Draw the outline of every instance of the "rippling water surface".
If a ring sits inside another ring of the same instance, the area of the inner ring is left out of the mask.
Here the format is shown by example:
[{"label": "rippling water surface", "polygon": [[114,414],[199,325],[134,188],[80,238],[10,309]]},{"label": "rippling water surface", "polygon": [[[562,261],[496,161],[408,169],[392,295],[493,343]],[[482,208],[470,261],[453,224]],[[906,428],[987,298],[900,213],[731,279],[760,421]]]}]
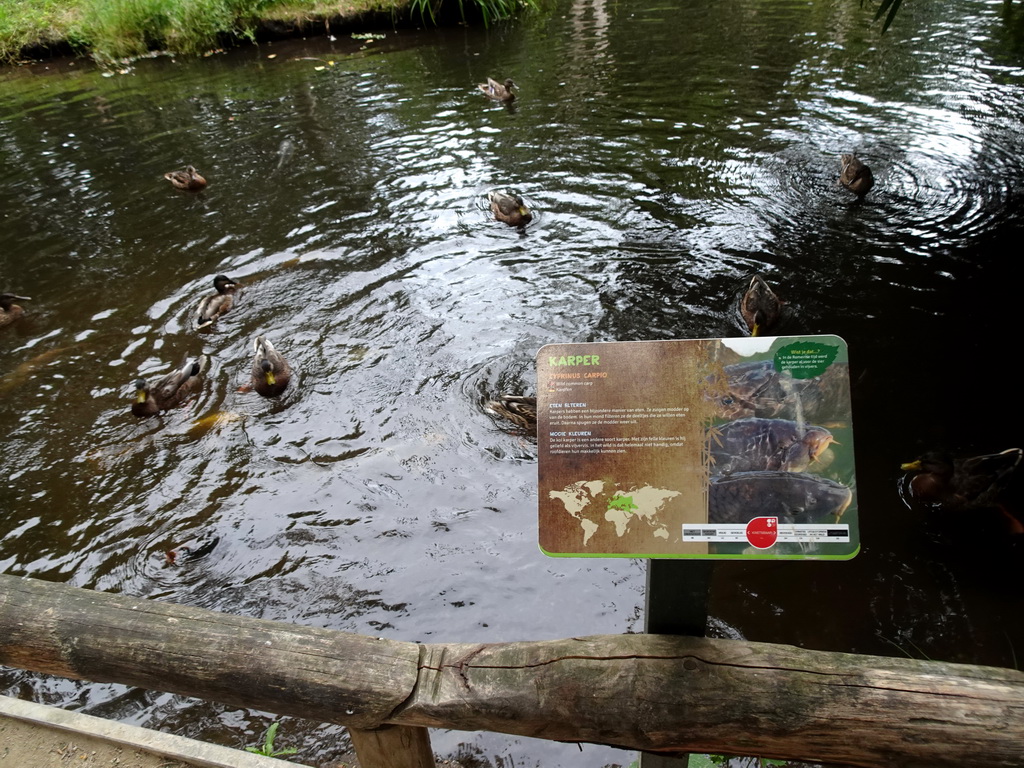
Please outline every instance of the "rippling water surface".
[{"label": "rippling water surface", "polygon": [[[3,434],[0,571],[254,616],[418,641],[502,641],[642,630],[643,561],[545,559],[536,548],[535,445],[500,428],[481,409],[489,393],[534,389],[533,355],[548,342],[719,337],[742,333],[735,302],[746,277],[760,271],[790,304],[785,333],[838,333],[849,342],[853,368],[862,554],[850,562],[717,565],[711,602],[714,633],[828,649],[1015,666],[1024,655],[1024,614],[1017,571],[987,567],[1015,550],[973,559],[936,541],[928,525],[899,499],[899,464],[934,446],[974,454],[1021,444],[1014,353],[1020,301],[1011,278],[1022,234],[1024,68],[996,3],[964,2],[906,9],[884,38],[856,2],[563,2],[547,14],[487,29],[384,30],[384,40],[314,39],[249,47],[196,60],[158,56],[103,73],[82,62],[54,62],[0,73],[0,289],[32,297],[25,317],[0,331],[0,430]],[[153,692],[65,681],[11,670],[0,675],[4,692],[237,746],[256,743],[269,718]],[[433,734],[435,751],[477,765],[591,766],[631,761],[627,753],[480,734]],[[201,395],[188,407],[140,423],[128,413],[133,378],[157,376],[203,352],[212,360]],[[297,368],[296,386],[278,403],[241,390],[257,334],[269,336]],[[343,729],[287,720],[278,744],[304,744],[300,757],[318,765],[345,753]],[[193,308],[220,272],[246,285],[239,304],[206,335],[191,331]],[[537,213],[524,232],[493,221],[485,197],[495,187],[520,192]],[[862,202],[837,186],[837,154],[855,150],[874,170],[877,186]],[[474,86],[487,75],[516,79],[522,96],[512,109],[486,101]],[[177,193],[160,176],[191,162],[211,181],[202,194]],[[164,553],[185,541],[219,537],[211,556],[174,566]]]}]

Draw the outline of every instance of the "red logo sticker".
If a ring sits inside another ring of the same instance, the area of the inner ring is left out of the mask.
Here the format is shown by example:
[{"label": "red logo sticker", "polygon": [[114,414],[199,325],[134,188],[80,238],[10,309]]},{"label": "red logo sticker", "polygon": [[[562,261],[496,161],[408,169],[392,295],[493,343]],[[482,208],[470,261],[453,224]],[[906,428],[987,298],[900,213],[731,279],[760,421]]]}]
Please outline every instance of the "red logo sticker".
[{"label": "red logo sticker", "polygon": [[748,522],[745,532],[748,542],[754,547],[760,549],[766,549],[771,547],[776,543],[778,536],[778,522],[777,517],[757,517]]}]

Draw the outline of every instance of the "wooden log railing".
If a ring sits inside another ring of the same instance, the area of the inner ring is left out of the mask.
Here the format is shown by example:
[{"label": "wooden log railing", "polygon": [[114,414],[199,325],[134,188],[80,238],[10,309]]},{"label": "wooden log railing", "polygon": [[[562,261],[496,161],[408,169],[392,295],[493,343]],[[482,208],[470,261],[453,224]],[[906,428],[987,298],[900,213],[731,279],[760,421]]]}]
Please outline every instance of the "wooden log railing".
[{"label": "wooden log railing", "polygon": [[363,768],[425,768],[432,765],[427,728],[483,730],[561,741],[596,743],[652,752],[705,752],[785,758],[863,766],[987,767],[1024,765],[1024,672],[996,668],[814,651],[751,642],[657,635],[615,635],[532,642],[423,645],[228,615],[190,607],[0,575],[0,664],[66,677],[127,684],[348,726]]}]

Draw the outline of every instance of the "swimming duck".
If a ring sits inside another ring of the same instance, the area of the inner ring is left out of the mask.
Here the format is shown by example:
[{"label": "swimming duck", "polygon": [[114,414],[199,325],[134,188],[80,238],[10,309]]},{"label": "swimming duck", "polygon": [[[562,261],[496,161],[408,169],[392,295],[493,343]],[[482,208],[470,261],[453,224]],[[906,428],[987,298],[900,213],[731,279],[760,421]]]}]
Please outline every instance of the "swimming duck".
[{"label": "swimming duck", "polygon": [[261,395],[265,397],[276,397],[283,393],[287,387],[291,377],[291,367],[282,355],[275,349],[270,341],[263,336],[259,336],[254,341],[255,355],[251,369],[252,386]]},{"label": "swimming duck", "polygon": [[136,398],[131,409],[133,414],[140,418],[152,416],[177,406],[186,400],[197,388],[200,382],[200,375],[207,365],[208,358],[202,354],[196,361],[187,361],[178,369],[160,379],[153,386],[142,379],[135,380]]},{"label": "swimming duck", "polygon": [[207,186],[207,182],[205,178],[199,174],[194,166],[189,165],[183,170],[176,170],[164,174],[164,178],[170,181],[175,188],[194,191],[201,190]]},{"label": "swimming duck", "polygon": [[907,484],[910,494],[922,503],[947,510],[969,509],[994,505],[1019,464],[1024,453],[1020,448],[1011,448],[998,453],[951,460],[941,453],[929,452],[913,462],[902,464],[901,469],[909,474]]},{"label": "swimming duck", "polygon": [[749,329],[752,336],[759,336],[772,329],[779,320],[783,303],[759,275],[754,275],[751,279],[749,286],[741,300],[740,308],[741,314]]},{"label": "swimming duck", "polygon": [[491,191],[488,196],[491,209],[496,219],[509,225],[519,227],[524,226],[532,220],[532,212],[528,209],[520,196],[514,194],[498,191]]},{"label": "swimming duck", "polygon": [[535,437],[537,432],[537,420],[536,397],[508,394],[502,394],[498,398],[487,403],[484,409],[494,415],[512,422],[522,432]]},{"label": "swimming duck", "polygon": [[867,194],[873,186],[874,182],[873,175],[869,167],[856,158],[854,154],[847,153],[840,156],[841,171],[838,182],[842,186],[844,186],[861,197]]},{"label": "swimming duck", "polygon": [[512,90],[514,88],[518,88],[511,78],[506,79],[504,85],[488,77],[486,83],[478,84],[478,88],[489,98],[494,100],[508,103],[514,101],[516,97]]},{"label": "swimming duck", "polygon": [[30,298],[9,293],[2,293],[0,296],[0,327],[7,325],[23,315],[24,311],[21,306],[13,303],[15,301],[27,301],[31,300]]},{"label": "swimming duck", "polygon": [[234,296],[239,287],[235,281],[224,275],[217,275],[214,279],[213,284],[217,293],[203,298],[197,308],[197,323],[196,330],[202,330],[210,326],[218,318],[229,311],[232,307],[234,302]]}]

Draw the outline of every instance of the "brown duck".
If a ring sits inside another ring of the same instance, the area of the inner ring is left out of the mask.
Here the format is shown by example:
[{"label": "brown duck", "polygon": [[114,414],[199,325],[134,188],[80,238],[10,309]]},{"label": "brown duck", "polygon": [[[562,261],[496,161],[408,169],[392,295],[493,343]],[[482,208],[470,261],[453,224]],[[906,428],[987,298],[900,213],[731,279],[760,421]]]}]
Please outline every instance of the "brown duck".
[{"label": "brown duck", "polygon": [[7,325],[20,317],[24,314],[23,308],[19,305],[12,303],[15,301],[27,301],[31,298],[3,292],[0,296],[0,327]]},{"label": "brown duck", "polygon": [[258,336],[254,343],[255,355],[251,368],[252,387],[261,395],[265,397],[276,397],[282,394],[289,384],[292,373],[291,367],[282,355],[275,349],[270,341],[262,336]]},{"label": "brown duck", "polygon": [[511,78],[506,79],[504,84],[498,82],[488,77],[487,82],[478,84],[478,88],[489,98],[494,100],[508,103],[514,101],[516,96],[512,89],[518,87]]},{"label": "brown duck", "polygon": [[752,336],[760,336],[771,330],[778,322],[782,312],[783,303],[759,275],[754,275],[751,279],[749,286],[741,299],[740,308],[741,314],[749,329]]},{"label": "brown duck", "polygon": [[511,422],[521,432],[536,438],[537,430],[537,416],[536,397],[508,394],[502,394],[498,398],[487,403],[484,409],[494,415]]},{"label": "brown duck", "polygon": [[201,355],[196,361],[187,361],[178,369],[160,379],[153,386],[141,378],[134,382],[136,393],[134,402],[131,409],[133,414],[140,418],[152,416],[180,405],[197,389],[201,381],[200,377],[208,361],[206,355]]},{"label": "brown duck", "polygon": [[170,181],[175,188],[184,190],[197,191],[207,187],[207,182],[205,178],[199,174],[194,166],[189,165],[183,170],[176,170],[164,174],[164,178]]},{"label": "brown duck", "polygon": [[840,155],[841,172],[838,181],[838,183],[861,197],[867,194],[874,185],[873,175],[869,167],[856,158],[854,154],[847,153]]},{"label": "brown duck", "polygon": [[228,312],[232,308],[239,285],[233,280],[225,275],[217,275],[214,279],[213,284],[217,292],[202,299],[197,308],[196,330],[202,330],[208,328],[217,319]]},{"label": "brown duck", "polygon": [[520,227],[524,226],[532,220],[533,216],[521,197],[514,194],[498,191],[491,191],[488,196],[492,212],[497,220],[501,221],[511,226]]}]

